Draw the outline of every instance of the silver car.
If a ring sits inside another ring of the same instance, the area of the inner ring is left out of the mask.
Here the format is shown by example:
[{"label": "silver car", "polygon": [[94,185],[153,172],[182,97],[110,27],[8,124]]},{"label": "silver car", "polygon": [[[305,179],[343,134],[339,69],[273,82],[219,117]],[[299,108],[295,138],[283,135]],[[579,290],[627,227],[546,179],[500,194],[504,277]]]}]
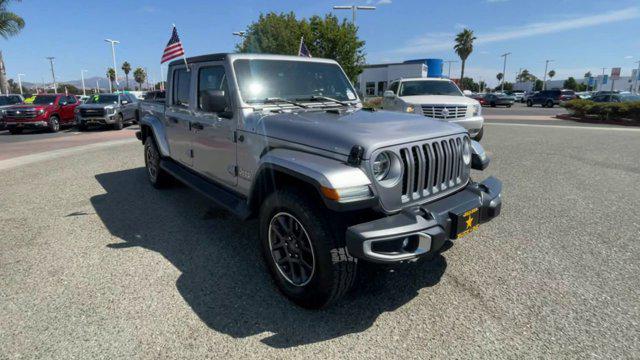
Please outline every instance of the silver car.
[{"label": "silver car", "polygon": [[76,107],[75,112],[75,121],[77,126],[80,130],[84,130],[91,126],[97,125],[100,126],[111,126],[113,129],[120,130],[127,124],[136,122],[138,118],[138,100],[135,96],[125,93],[123,94],[98,94],[90,96],[84,103]]}]

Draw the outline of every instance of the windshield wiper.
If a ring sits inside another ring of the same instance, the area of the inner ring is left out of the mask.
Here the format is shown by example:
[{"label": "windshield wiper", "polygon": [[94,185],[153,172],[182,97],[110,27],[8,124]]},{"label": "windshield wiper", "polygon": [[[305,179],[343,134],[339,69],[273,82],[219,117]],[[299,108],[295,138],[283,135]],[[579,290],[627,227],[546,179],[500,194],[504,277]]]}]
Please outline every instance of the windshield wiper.
[{"label": "windshield wiper", "polygon": [[334,102],[343,106],[348,106],[352,105],[352,104],[342,101],[330,97],[324,96],[322,96],[314,95],[307,98],[298,98],[295,100],[306,101],[304,100],[309,100],[313,101],[322,100]]},{"label": "windshield wiper", "polygon": [[257,100],[252,100],[249,102],[261,102],[266,104],[271,103],[286,103],[303,108],[308,108],[308,106],[300,103],[282,98],[276,97],[270,97],[265,99]]}]

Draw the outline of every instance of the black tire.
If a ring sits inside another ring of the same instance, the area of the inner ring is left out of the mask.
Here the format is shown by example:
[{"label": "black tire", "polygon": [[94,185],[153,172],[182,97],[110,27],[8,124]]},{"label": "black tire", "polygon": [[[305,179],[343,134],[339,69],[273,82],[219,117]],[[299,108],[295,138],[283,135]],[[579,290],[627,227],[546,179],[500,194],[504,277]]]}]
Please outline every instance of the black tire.
[{"label": "black tire", "polygon": [[511,108],[512,105],[506,105],[507,108]]},{"label": "black tire", "polygon": [[121,130],[124,128],[124,124],[122,114],[118,114],[116,117],[116,120],[112,127],[115,130]]},{"label": "black tire", "polygon": [[495,102],[491,102],[490,105],[492,107],[496,107],[496,103]]},{"label": "black tire", "polygon": [[48,128],[49,132],[54,133],[58,132],[60,130],[60,126],[59,119],[57,116],[54,115],[50,117],[48,121]]},{"label": "black tire", "polygon": [[480,141],[481,140],[483,136],[484,129],[483,126],[473,139],[476,141]]},{"label": "black tire", "polygon": [[533,102],[531,100],[527,100],[526,105],[528,106],[526,107],[531,107],[533,106]]},{"label": "black tire", "polygon": [[85,131],[87,130],[87,126],[88,125],[84,124],[81,123],[77,125],[78,130],[81,131]]},{"label": "black tire", "polygon": [[17,129],[9,129],[10,134],[14,135],[19,134],[21,134],[23,131],[23,129],[19,129],[15,128]]},{"label": "black tire", "polygon": [[171,182],[172,178],[170,174],[169,174],[160,167],[161,156],[155,143],[153,136],[148,136],[145,141],[144,148],[144,152],[145,166],[147,171],[147,175],[150,182],[155,188],[163,188],[168,186]]},{"label": "black tire", "polygon": [[546,107],[553,108],[554,106],[554,102],[551,100],[547,100],[546,105]]},{"label": "black tire", "polygon": [[[320,200],[298,189],[277,190],[266,198],[260,209],[260,242],[265,261],[275,283],[285,296],[301,307],[315,309],[326,307],[342,297],[352,286],[356,278],[357,260],[349,255],[345,246],[344,231],[340,231],[341,226],[337,226],[335,221],[331,221],[329,212],[319,204]],[[289,220],[289,225],[285,226],[281,219]],[[279,266],[276,261],[276,256],[280,262]],[[305,268],[304,264],[312,266]],[[274,248],[273,241],[277,241]]]}]

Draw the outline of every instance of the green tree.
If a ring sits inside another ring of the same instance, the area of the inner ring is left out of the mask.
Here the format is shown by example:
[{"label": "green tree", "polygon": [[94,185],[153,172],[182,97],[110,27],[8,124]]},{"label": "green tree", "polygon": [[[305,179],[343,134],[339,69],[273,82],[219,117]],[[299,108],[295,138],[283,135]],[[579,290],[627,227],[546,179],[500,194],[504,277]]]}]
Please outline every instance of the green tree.
[{"label": "green tree", "polygon": [[591,78],[592,76],[592,75],[591,71],[587,71],[584,75],[584,78]]},{"label": "green tree", "polygon": [[577,90],[578,86],[578,84],[574,77],[569,77],[568,79],[564,81],[563,86],[565,89]]},{"label": "green tree", "polygon": [[106,75],[109,81],[111,89],[113,86],[113,82],[115,81],[116,73],[115,75],[115,70],[112,68],[108,68]]},{"label": "green tree", "polygon": [[134,70],[133,77],[134,75],[134,79],[139,85],[139,90],[142,90],[143,85],[146,80],[147,75],[144,69],[140,67],[139,67]]},{"label": "green tree", "polygon": [[461,87],[467,90],[473,91],[474,92],[478,92],[479,90],[479,84],[474,82],[472,78],[464,77],[460,82]]},{"label": "green tree", "polygon": [[128,91],[129,87],[129,81],[128,74],[129,74],[131,70],[131,66],[126,60],[122,65],[121,69],[122,69],[125,74],[126,80],[126,88]]},{"label": "green tree", "polygon": [[461,74],[460,79],[464,79],[464,72],[467,59],[473,50],[473,42],[476,38],[473,33],[473,31],[465,28],[464,30],[456,35],[454,49],[457,54],[461,60]]},{"label": "green tree", "polygon": [[237,52],[268,53],[290,55],[297,55],[301,37],[313,57],[329,58],[336,60],[343,68],[348,77],[354,82],[362,71],[365,58],[363,48],[365,43],[357,37],[357,28],[351,23],[344,20],[340,22],[336,16],[328,14],[323,17],[313,16],[308,19],[297,19],[294,13],[270,13],[259,15],[259,19],[248,26],[243,42],[236,46]]},{"label": "green tree", "polygon": [[480,80],[478,84],[479,90],[477,91],[481,92],[487,89],[487,87],[486,82],[485,82],[481,80],[481,82]]},{"label": "green tree", "polygon": [[536,79],[534,83],[534,91],[541,91],[543,87],[543,81],[539,79]]},{"label": "green tree", "polygon": [[525,69],[521,71],[521,72],[518,76],[517,81],[522,82],[536,81],[536,77],[532,74],[530,73],[528,69]]},{"label": "green tree", "polygon": [[501,82],[504,76],[503,73],[498,73],[496,76],[497,80],[500,82]]},{"label": "green tree", "polygon": [[[25,20],[18,15],[12,12],[8,11],[8,6],[11,0],[0,0],[0,35],[7,40],[9,37],[17,35],[25,26]],[[2,69],[0,69],[0,89],[2,93],[6,93],[10,89],[6,75],[6,69]],[[0,52],[0,61],[2,61],[2,55]]]}]

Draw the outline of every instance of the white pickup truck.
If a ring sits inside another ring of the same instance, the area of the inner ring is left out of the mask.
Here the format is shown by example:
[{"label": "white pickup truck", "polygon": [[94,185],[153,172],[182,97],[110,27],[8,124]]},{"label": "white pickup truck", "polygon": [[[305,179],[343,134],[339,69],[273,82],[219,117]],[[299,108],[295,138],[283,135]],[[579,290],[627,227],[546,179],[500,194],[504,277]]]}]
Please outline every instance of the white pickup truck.
[{"label": "white pickup truck", "polygon": [[448,79],[436,78],[408,78],[393,81],[384,93],[382,108],[386,110],[414,113],[437,119],[455,123],[465,128],[473,139],[479,141],[483,135],[483,126],[484,120],[481,114],[481,105],[477,100],[464,96],[455,83]]}]

